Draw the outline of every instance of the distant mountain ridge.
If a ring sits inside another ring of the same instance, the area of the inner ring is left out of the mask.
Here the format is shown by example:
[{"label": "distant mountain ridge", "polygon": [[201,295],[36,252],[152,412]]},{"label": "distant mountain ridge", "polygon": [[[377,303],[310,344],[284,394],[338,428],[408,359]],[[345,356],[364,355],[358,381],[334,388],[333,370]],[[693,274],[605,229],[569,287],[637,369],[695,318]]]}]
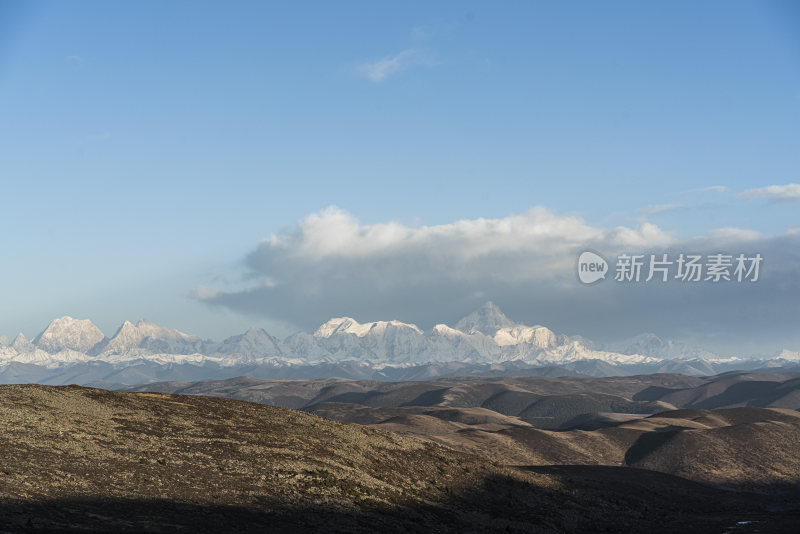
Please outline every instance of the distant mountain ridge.
[{"label": "distant mountain ridge", "polygon": [[[440,372],[446,363],[464,371],[561,367],[567,373],[601,375],[658,372],[677,372],[697,375],[712,374],[735,368],[753,369],[753,359],[720,356],[698,348],[662,339],[648,333],[619,343],[601,345],[577,336],[559,335],[542,325],[528,326],[511,321],[494,303],[488,302],[453,326],[438,324],[426,332],[413,324],[395,320],[361,323],[350,317],[331,318],[312,333],[298,332],[282,340],[257,327],[218,342],[157,325],[143,318],[134,324],[126,320],[111,337],[106,337],[91,321],[62,317],[54,320],[30,342],[21,333],[10,343],[7,337],[0,341],[0,382],[31,376],[37,382],[42,375],[54,380],[54,373],[41,373],[39,368],[58,369],[59,380],[71,379],[80,383],[102,379],[97,370],[107,365],[117,376],[122,369],[136,368],[145,375],[126,378],[122,383],[169,379],[176,366],[189,366],[180,371],[197,380],[197,368],[205,369],[207,379],[217,377],[220,368],[225,368],[227,377],[233,372],[266,374],[272,368],[303,368],[302,376],[346,376],[365,379],[364,370],[379,374],[388,368],[417,368],[415,375]],[[758,365],[780,367],[799,360],[800,353],[785,350],[779,356]],[[75,368],[65,374],[65,368],[79,364],[93,369]]]}]

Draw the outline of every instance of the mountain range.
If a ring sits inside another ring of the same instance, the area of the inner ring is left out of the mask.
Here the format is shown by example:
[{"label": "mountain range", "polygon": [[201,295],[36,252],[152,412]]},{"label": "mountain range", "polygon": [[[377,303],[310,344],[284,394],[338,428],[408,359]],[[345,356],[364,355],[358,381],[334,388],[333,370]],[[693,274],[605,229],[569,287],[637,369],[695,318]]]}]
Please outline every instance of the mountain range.
[{"label": "mountain range", "polygon": [[729,370],[784,367],[797,363],[800,353],[785,350],[773,358],[753,359],[721,356],[702,349],[646,334],[606,346],[581,337],[558,334],[542,325],[526,326],[509,319],[496,305],[490,302],[458,321],[454,327],[439,323],[426,332],[415,325],[395,320],[361,323],[349,317],[332,318],[312,333],[299,331],[281,340],[258,327],[218,342],[157,325],[143,319],[134,324],[126,320],[110,338],[90,321],[64,317],[54,320],[30,342],[21,332],[13,341],[0,337],[0,383],[22,382],[100,384],[132,384],[163,380],[197,380],[244,375],[267,378],[320,378],[333,376],[364,379],[397,380],[464,374],[529,374],[610,376],[660,372],[677,372],[693,375],[710,375]]}]

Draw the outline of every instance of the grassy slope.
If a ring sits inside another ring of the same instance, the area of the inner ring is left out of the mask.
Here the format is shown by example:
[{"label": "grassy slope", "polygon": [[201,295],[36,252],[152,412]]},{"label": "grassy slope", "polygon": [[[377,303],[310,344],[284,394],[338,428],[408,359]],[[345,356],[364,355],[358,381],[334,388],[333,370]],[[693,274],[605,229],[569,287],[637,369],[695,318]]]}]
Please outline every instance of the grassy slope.
[{"label": "grassy slope", "polygon": [[80,387],[0,386],[0,525],[7,529],[172,531],[182,528],[188,532],[291,530],[344,531],[523,531],[592,531],[601,529],[648,532],[701,529],[719,530],[732,522],[766,515],[768,502],[758,497],[720,491],[673,477],[626,468],[616,475],[630,481],[618,487],[658,486],[664,490],[658,495],[608,493],[602,486],[603,473],[581,473],[597,484],[577,483],[575,474],[510,469],[433,443],[372,428],[339,423],[301,412],[221,398],[143,393],[117,393]]}]

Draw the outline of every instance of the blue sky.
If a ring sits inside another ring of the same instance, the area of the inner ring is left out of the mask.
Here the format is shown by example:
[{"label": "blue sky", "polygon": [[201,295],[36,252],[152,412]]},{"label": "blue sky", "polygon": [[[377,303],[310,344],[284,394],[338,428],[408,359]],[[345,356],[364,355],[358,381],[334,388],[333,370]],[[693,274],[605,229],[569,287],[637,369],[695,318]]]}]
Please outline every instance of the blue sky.
[{"label": "blue sky", "polygon": [[[0,7],[0,178],[2,182],[0,290],[0,333],[35,335],[51,318],[66,314],[91,319],[109,335],[125,319],[143,317],[208,337],[231,335],[253,324],[286,334],[299,324],[282,324],[274,308],[216,306],[191,297],[196,286],[239,292],[263,273],[244,262],[265,237],[297,233],[297,223],[334,205],[366,226],[393,222],[405,228],[435,227],[478,218],[501,219],[542,206],[559,217],[577,216],[589,227],[607,230],[650,223],[680,240],[704,236],[719,228],[750,229],[766,240],[800,224],[800,204],[791,189],[745,192],[800,183],[800,9],[790,2],[510,2],[506,3],[234,2],[1,2]],[[341,296],[330,304],[331,313],[358,315]],[[548,324],[547,310],[536,310],[537,322]]]}]

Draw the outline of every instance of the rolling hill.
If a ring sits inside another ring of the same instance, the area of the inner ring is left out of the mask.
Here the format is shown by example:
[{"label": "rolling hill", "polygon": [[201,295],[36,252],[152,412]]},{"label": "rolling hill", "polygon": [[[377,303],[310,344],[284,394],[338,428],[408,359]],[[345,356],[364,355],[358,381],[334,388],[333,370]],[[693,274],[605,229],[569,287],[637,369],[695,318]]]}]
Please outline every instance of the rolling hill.
[{"label": "rolling hill", "polygon": [[[363,532],[379,530],[390,532],[585,532],[597,530],[639,532],[719,532],[740,521],[755,521],[777,532],[795,518],[791,509],[779,509],[766,496],[717,489],[681,478],[641,469],[576,467],[573,471],[529,467],[516,469],[424,440],[365,426],[341,423],[303,412],[224,398],[153,393],[121,393],[78,387],[0,386],[3,464],[0,470],[0,521],[4,530],[54,532],[165,532],[274,531]],[[459,415],[473,417],[460,424],[505,425],[510,421],[477,411]],[[613,479],[613,491],[605,486]]]}]

